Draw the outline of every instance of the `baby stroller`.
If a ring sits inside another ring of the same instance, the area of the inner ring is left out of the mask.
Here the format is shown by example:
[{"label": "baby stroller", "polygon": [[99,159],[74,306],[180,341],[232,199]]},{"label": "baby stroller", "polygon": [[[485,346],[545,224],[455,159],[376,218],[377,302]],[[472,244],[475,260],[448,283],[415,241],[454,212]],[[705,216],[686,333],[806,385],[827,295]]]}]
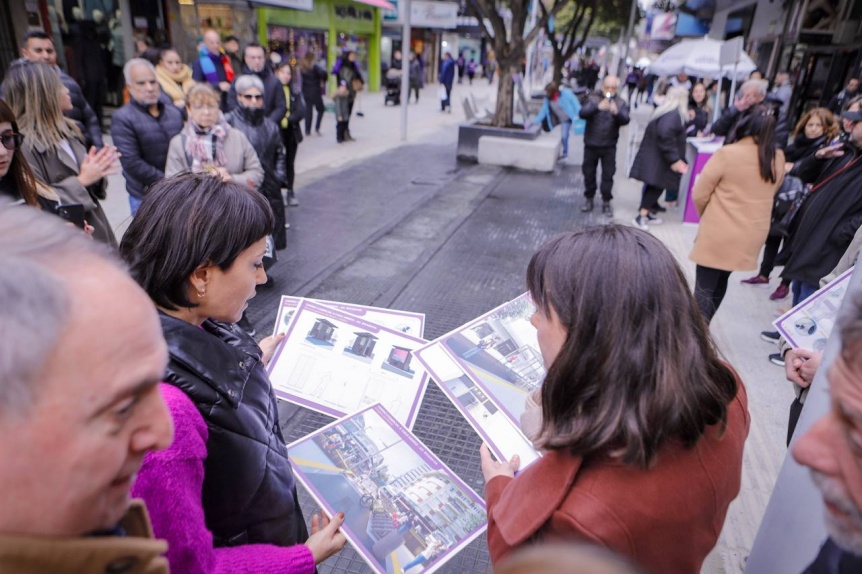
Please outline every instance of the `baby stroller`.
[{"label": "baby stroller", "polygon": [[400,105],[401,89],[401,70],[390,68],[387,72],[384,81],[385,90],[386,90],[384,105],[388,105],[390,102],[394,105]]}]

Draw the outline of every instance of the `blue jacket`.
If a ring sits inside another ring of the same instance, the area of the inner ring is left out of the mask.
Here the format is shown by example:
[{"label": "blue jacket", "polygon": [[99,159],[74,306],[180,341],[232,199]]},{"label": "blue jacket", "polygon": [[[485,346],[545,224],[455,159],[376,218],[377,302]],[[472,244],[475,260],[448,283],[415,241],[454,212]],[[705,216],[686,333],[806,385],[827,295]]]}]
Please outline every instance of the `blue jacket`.
[{"label": "blue jacket", "polygon": [[164,178],[164,173],[170,142],[183,128],[183,119],[180,110],[170,102],[167,106],[161,98],[158,104],[159,115],[156,119],[148,111],[145,106],[133,100],[116,111],[112,118],[111,133],[114,144],[121,154],[120,160],[128,194],[137,198],[142,198],[146,187]]},{"label": "blue jacket", "polygon": [[[583,129],[584,121],[579,119],[579,113],[581,108],[580,103],[571,90],[567,88],[560,88],[559,104],[571,119],[576,133],[582,133]],[[533,123],[538,124],[544,122],[548,129],[552,129],[551,116],[551,112],[549,98],[546,96],[543,101],[542,107],[538,115],[534,118]]]},{"label": "blue jacket", "polygon": [[440,83],[450,86],[454,83],[455,67],[455,61],[450,58],[442,61],[441,68],[439,79]]}]

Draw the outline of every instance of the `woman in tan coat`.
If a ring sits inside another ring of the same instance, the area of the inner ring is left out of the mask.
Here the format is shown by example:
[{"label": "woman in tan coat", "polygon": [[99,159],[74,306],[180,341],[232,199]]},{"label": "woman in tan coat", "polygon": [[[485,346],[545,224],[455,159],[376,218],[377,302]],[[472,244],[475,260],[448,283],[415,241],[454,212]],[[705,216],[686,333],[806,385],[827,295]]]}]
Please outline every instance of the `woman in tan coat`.
[{"label": "woman in tan coat", "polygon": [[695,298],[707,322],[711,321],[725,294],[729,277],[732,271],[756,269],[759,252],[768,234],[774,197],[783,179],[784,154],[776,148],[775,135],[776,118],[773,111],[763,106],[755,106],[740,120],[735,134],[710,159],[699,176],[691,195],[701,218],[700,227],[690,257],[696,264]]}]

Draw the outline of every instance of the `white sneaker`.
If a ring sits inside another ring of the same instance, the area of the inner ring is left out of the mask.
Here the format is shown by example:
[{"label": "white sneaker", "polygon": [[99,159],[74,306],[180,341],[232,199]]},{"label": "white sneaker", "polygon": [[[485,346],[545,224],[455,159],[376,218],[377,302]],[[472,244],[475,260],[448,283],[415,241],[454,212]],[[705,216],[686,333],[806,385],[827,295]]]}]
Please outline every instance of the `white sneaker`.
[{"label": "white sneaker", "polygon": [[646,216],[638,215],[632,220],[634,225],[644,231],[648,231],[649,227],[648,223],[650,222]]}]

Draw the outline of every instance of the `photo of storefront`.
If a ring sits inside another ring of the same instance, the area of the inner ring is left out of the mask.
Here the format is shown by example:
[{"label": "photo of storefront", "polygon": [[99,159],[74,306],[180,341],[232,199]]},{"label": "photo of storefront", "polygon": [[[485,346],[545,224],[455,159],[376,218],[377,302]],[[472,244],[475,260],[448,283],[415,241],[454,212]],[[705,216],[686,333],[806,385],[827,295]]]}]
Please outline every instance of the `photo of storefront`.
[{"label": "photo of storefront", "polygon": [[[370,91],[380,90],[380,53],[381,19],[378,8],[358,1],[342,0],[315,0],[311,2],[306,0],[302,8],[279,8],[271,7],[259,8],[257,16],[259,41],[270,50],[299,61],[308,51],[313,51],[318,57],[318,63],[329,72],[344,49],[357,52],[357,61]],[[330,90],[334,88],[334,81],[331,77]]]}]

